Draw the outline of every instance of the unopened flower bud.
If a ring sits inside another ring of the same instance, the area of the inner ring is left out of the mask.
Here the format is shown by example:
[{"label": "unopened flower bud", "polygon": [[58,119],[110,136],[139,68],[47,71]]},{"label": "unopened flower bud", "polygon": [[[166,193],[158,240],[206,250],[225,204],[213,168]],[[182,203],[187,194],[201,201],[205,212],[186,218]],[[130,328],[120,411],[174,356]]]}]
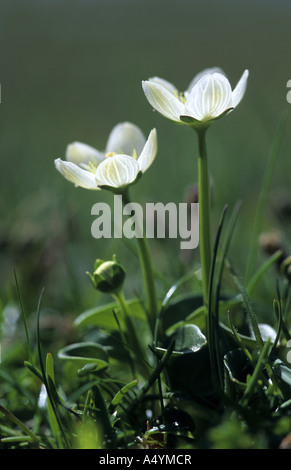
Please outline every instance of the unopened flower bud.
[{"label": "unopened flower bud", "polygon": [[98,259],[96,260],[94,268],[94,274],[87,273],[90,277],[92,281],[95,288],[100,291],[104,293],[113,294],[118,292],[121,290],[125,277],[125,271],[123,267],[117,262],[115,257],[112,258],[114,259],[109,261],[105,261]]}]

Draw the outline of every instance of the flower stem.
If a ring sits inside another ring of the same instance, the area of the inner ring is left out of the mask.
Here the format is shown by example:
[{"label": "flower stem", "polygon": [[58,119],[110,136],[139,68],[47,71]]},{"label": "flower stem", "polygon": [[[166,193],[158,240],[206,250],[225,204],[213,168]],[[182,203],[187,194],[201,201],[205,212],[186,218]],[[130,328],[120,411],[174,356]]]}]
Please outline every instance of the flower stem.
[{"label": "flower stem", "polygon": [[[148,314],[150,326],[153,332],[158,312],[157,300],[153,269],[151,257],[147,242],[143,232],[142,227],[136,232],[139,232],[139,236],[136,237],[138,247],[138,251],[141,268],[145,287],[146,295],[146,309]],[[123,198],[123,202],[126,204],[130,203],[128,189],[122,193]]]},{"label": "flower stem", "polygon": [[206,146],[206,129],[200,129],[196,132],[198,133],[198,146],[199,150],[198,163],[198,191],[199,213],[199,236],[200,252],[202,275],[202,281],[204,304],[207,305],[208,301],[208,288],[210,271],[211,261],[211,241],[210,218],[210,194]]},{"label": "flower stem", "polygon": [[[146,380],[150,374],[150,370],[144,358],[144,353],[141,347],[139,339],[137,335],[136,330],[131,318],[130,312],[127,305],[123,292],[119,291],[113,295],[118,304],[122,315],[124,324],[127,334],[128,340],[128,344],[131,350],[130,349],[131,354],[133,352],[139,364],[140,370]],[[125,340],[125,344],[127,344]]]}]

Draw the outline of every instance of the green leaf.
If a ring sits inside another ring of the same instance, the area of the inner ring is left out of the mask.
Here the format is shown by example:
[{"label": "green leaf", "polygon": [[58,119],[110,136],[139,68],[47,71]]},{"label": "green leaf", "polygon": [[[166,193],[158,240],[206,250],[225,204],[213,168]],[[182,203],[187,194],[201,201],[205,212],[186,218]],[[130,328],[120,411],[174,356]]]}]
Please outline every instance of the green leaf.
[{"label": "green leaf", "polygon": [[[172,353],[173,357],[178,356],[185,353],[191,353],[199,351],[202,347],[206,345],[207,343],[206,337],[196,325],[184,325],[175,331],[171,338],[175,340],[175,347]],[[167,350],[161,347],[157,347],[156,350],[158,352],[163,353]]]},{"label": "green leaf", "polygon": [[20,420],[11,412],[7,409],[1,405],[0,406],[0,412],[4,414],[6,418],[19,428],[22,431],[35,443],[39,443],[40,440],[38,436],[37,436]]},{"label": "green leaf", "polygon": [[59,358],[64,360],[69,361],[76,367],[76,370],[81,368],[88,364],[94,364],[96,367],[94,372],[106,369],[108,366],[108,355],[105,349],[99,345],[95,343],[91,342],[86,342],[82,343],[76,343],[65,347],[59,351],[58,356]]},{"label": "green leaf", "polygon": [[78,370],[78,375],[79,377],[83,377],[87,375],[96,371],[97,369],[96,364],[94,363],[86,363],[85,366]]},{"label": "green leaf", "polygon": [[187,321],[191,315],[192,319],[193,311],[198,313],[194,315],[196,320],[200,319],[201,323],[195,323],[202,329],[206,326],[205,319],[205,315],[206,311],[203,305],[203,299],[201,295],[196,295],[188,294],[178,296],[170,302],[165,309],[163,313],[162,319],[162,324],[163,330],[166,330],[167,334],[171,334],[175,330],[187,323]]},{"label": "green leaf", "polygon": [[[63,447],[62,443],[61,434],[61,430],[59,426],[58,422],[56,418],[55,412],[49,399],[47,398],[46,403],[47,401],[47,407],[49,420],[52,433],[58,443],[59,448]],[[46,357],[46,374],[48,382],[50,384],[50,380],[55,386],[55,380],[53,360],[52,356],[49,352]]]},{"label": "green leaf", "polygon": [[[226,326],[224,323],[220,322],[219,324],[223,331],[227,333],[231,337],[234,339],[239,339],[244,345],[245,346],[251,350],[255,350],[258,346],[256,338],[254,337],[247,336],[238,332],[237,330],[235,334],[232,329]],[[263,345],[267,341],[267,337],[262,338],[262,343]],[[258,327],[260,326],[258,323]]]},{"label": "green leaf", "polygon": [[269,258],[263,263],[255,273],[247,285],[247,293],[250,298],[253,292],[253,291],[266,272],[279,260],[282,255],[282,251],[278,250]]},{"label": "green leaf", "polygon": [[[165,322],[166,334],[169,335],[182,326],[188,324],[194,324],[199,327],[202,331],[206,331],[206,309],[204,305],[201,305],[202,297],[193,295],[191,296],[177,298],[176,302],[171,303],[169,310],[165,314]],[[240,295],[229,299],[220,300],[219,305],[219,310],[220,316],[226,315],[229,309],[238,308],[242,303],[242,296]],[[177,321],[178,317],[183,317],[184,314],[184,320]],[[175,318],[176,322],[172,323]]]},{"label": "green leaf", "polygon": [[[116,330],[117,326],[113,311],[117,313],[119,312],[119,305],[115,302],[111,302],[104,305],[90,309],[86,310],[75,319],[75,325],[80,327],[91,326],[95,326],[106,329],[111,330]],[[131,316],[146,321],[146,316],[142,305],[140,300],[136,298],[127,301],[128,309]],[[123,327],[125,326],[121,325]]]},{"label": "green leaf", "polygon": [[24,361],[24,365],[41,381],[43,381],[43,379],[41,371],[33,365],[28,361]]},{"label": "green leaf", "polygon": [[[169,345],[167,349],[165,351],[161,359],[158,363],[156,367],[149,378],[140,390],[137,398],[132,404],[128,412],[131,413],[138,403],[142,401],[146,394],[150,389],[152,387],[156,380],[158,380],[162,372],[167,365],[167,364],[171,357],[175,344],[174,340],[171,340]],[[152,349],[151,346],[150,349]]]},{"label": "green leaf", "polygon": [[111,401],[109,409],[110,413],[112,413],[119,404],[123,398],[125,394],[129,392],[132,388],[136,386],[138,382],[138,380],[134,380],[132,381],[123,387],[119,390]]},{"label": "green leaf", "polygon": [[263,370],[268,360],[268,356],[271,348],[271,344],[268,340],[263,346],[262,351],[261,349],[260,354],[254,370],[247,384],[247,386],[241,399],[240,402],[243,407],[246,407],[255,391],[260,379],[262,379],[263,374]]},{"label": "green leaf", "polygon": [[192,125],[196,125],[197,127],[201,126],[205,126],[206,125],[202,122],[190,116],[182,115],[180,116],[180,120],[184,123]]},{"label": "green leaf", "polygon": [[234,109],[235,108],[230,107],[218,116],[211,119],[207,121],[201,121],[194,118],[194,117],[183,115],[180,116],[180,120],[184,123],[188,124],[197,129],[201,129],[209,127],[213,122],[219,119],[230,112],[230,111]]},{"label": "green leaf", "polygon": [[32,363],[32,352],[29,335],[27,320],[23,302],[20,290],[16,273],[16,270],[14,270],[14,274],[17,291],[19,300],[20,308],[22,315],[23,322],[25,331],[27,345],[29,361]]},{"label": "green leaf", "polygon": [[[173,297],[176,293],[186,282],[190,281],[197,281],[201,286],[201,268],[192,270],[186,274],[172,285],[166,294],[162,302],[161,308],[156,321],[154,335],[154,345],[157,345],[158,341],[158,335],[163,333],[163,328],[165,328],[165,322],[171,321],[171,317],[168,312],[166,317],[164,319],[164,314],[166,310],[172,301]],[[177,322],[177,319],[175,315],[175,322]],[[200,300],[199,303],[200,306]]]},{"label": "green leaf", "polygon": [[195,352],[201,349],[206,343],[206,338],[199,328],[195,325],[186,325],[176,330],[178,331],[174,334],[175,342],[175,349],[179,351],[186,352],[188,351]]},{"label": "green leaf", "polygon": [[238,349],[228,352],[224,357],[224,364],[229,376],[230,380],[236,384],[240,390],[244,390],[246,387],[247,374],[250,374],[252,371],[250,364],[242,350]]},{"label": "green leaf", "polygon": [[42,299],[44,292],[44,287],[41,291],[38,302],[37,309],[36,333],[36,340],[41,373],[43,382],[47,393],[48,398],[50,402],[55,413],[55,416],[58,422],[59,427],[61,431],[64,444],[66,448],[69,448],[69,442],[67,438],[66,434],[64,430],[62,421],[59,415],[58,410],[55,406],[54,398],[52,395],[49,383],[47,379],[46,371],[44,366],[41,347],[40,338],[40,319],[41,305]]},{"label": "green leaf", "polygon": [[114,443],[114,437],[115,433],[111,425],[109,413],[103,397],[97,385],[94,385],[92,389],[94,404],[95,404],[94,413],[96,421],[101,424],[104,432],[104,436],[107,441],[107,447],[110,448]]},{"label": "green leaf", "polygon": [[235,283],[239,290],[243,298],[243,302],[247,312],[249,319],[249,327],[251,328],[252,332],[255,337],[258,349],[261,351],[264,345],[261,334],[256,317],[253,305],[250,299],[247,291],[234,265],[230,263],[230,260],[227,260],[229,271],[233,278]]},{"label": "green leaf", "polygon": [[275,376],[279,378],[283,381],[290,386],[291,386],[291,369],[284,364],[281,360],[277,359],[274,363],[274,368],[273,368]]}]

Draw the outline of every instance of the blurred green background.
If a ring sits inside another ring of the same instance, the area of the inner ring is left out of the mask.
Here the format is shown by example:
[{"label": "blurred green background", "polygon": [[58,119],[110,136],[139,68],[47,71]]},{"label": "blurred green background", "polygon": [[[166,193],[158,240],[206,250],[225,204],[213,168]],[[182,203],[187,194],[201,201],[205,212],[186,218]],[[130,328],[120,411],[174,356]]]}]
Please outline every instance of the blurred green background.
[{"label": "blurred green background", "polygon": [[[226,72],[233,88],[246,67],[250,70],[247,92],[243,101],[233,113],[215,124],[208,133],[209,168],[213,179],[213,227],[214,231],[223,207],[227,202],[231,209],[239,198],[243,204],[232,247],[232,256],[243,274],[245,270],[258,196],[279,120],[283,111],[288,111],[286,82],[291,78],[291,4],[285,1],[110,0],[0,0],[1,89],[0,124],[1,185],[0,218],[1,249],[0,294],[3,309],[12,301],[17,301],[14,276],[16,270],[24,302],[28,311],[35,310],[41,288],[45,285],[44,307],[74,317],[83,310],[107,299],[94,292],[85,272],[92,269],[95,258],[108,258],[115,252],[128,271],[127,295],[131,296],[140,291],[140,279],[137,273],[138,265],[127,244],[108,240],[94,240],[91,235],[91,206],[98,201],[112,201],[112,194],[76,189],[59,175],[54,168],[54,159],[64,156],[66,145],[76,139],[103,150],[112,127],[119,122],[130,121],[140,126],[146,135],[155,126],[158,132],[159,152],[153,165],[131,193],[135,202],[183,202],[190,187],[197,181],[197,143],[195,134],[186,126],[177,126],[153,111],[144,96],[140,82],[154,75],[166,78],[182,90],[186,89],[192,77],[206,67],[219,66]],[[179,250],[179,240],[150,241],[155,263],[170,284],[200,258],[197,249],[190,258]],[[282,228],[274,213],[274,202],[283,190],[290,196],[290,124],[288,120],[281,146],[264,221],[264,229]],[[159,286],[161,295],[167,291],[162,281]]]}]

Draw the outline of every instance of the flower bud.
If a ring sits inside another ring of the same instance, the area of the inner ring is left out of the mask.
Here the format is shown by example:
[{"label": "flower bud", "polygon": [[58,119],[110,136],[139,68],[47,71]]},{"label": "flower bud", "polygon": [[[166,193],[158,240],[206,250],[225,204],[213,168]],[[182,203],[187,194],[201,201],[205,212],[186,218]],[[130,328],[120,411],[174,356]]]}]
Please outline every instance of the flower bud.
[{"label": "flower bud", "polygon": [[104,293],[113,294],[118,292],[121,290],[125,277],[125,271],[123,267],[117,262],[114,255],[113,260],[109,261],[105,261],[97,259],[94,266],[94,274],[87,273],[90,277],[92,281],[95,288],[100,291]]}]

